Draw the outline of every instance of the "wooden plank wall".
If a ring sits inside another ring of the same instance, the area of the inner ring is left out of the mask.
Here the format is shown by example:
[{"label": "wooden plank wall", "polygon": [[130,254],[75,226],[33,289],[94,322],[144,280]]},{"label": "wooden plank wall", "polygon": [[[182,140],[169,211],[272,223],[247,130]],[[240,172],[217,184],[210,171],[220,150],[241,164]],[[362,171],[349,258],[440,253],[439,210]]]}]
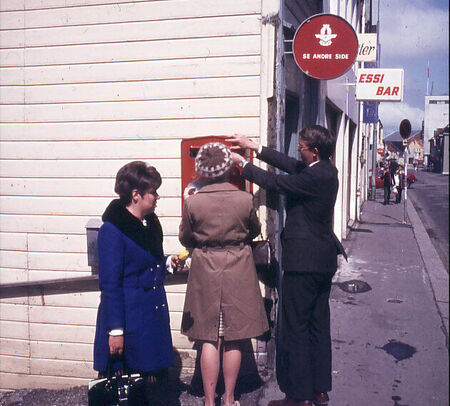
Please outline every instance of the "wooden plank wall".
[{"label": "wooden plank wall", "polygon": [[[181,250],[177,237],[181,209],[180,142],[181,138],[241,133],[260,136],[261,0],[137,0],[2,0],[0,4],[0,227],[0,283],[82,276],[91,273],[87,263],[85,226],[89,219],[99,217],[114,194],[114,177],[119,167],[132,160],[145,160],[157,167],[163,177],[158,210],[165,233],[165,249],[168,254]],[[0,304],[0,388],[35,387],[59,387],[85,382],[92,377],[92,347],[99,292],[81,292],[76,294],[46,295],[3,299]],[[168,288],[174,343],[179,351],[191,352],[192,344],[179,333],[185,286],[172,286]]]}]

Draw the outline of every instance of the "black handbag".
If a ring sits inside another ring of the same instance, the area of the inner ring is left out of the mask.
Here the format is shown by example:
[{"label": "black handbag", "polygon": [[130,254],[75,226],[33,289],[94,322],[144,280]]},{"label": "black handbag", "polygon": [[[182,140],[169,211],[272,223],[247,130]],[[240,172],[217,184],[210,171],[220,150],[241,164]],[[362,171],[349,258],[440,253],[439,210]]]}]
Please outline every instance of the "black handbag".
[{"label": "black handbag", "polygon": [[274,254],[274,250],[270,241],[268,240],[258,240],[256,241],[252,241],[251,244],[255,266],[258,276],[259,280],[268,286],[273,288],[276,284],[277,272],[277,262]]},{"label": "black handbag", "polygon": [[267,267],[271,265],[272,249],[271,244],[269,240],[260,240],[256,241],[252,241],[251,244],[255,266],[256,267]]},{"label": "black handbag", "polygon": [[148,406],[145,381],[141,374],[137,373],[131,373],[125,365],[123,371],[112,372],[111,367],[111,357],[107,365],[106,377],[97,379],[89,382],[88,389],[88,406]]}]

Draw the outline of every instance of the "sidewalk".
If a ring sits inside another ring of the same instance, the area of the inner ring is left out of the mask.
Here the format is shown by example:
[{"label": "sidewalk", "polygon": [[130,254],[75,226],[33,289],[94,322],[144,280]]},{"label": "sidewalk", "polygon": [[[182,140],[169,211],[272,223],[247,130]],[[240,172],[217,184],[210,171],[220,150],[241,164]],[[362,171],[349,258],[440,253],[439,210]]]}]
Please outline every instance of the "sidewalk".
[{"label": "sidewalk", "polygon": [[[364,204],[361,221],[354,227],[344,244],[349,256],[349,262],[342,261],[335,276],[331,294],[332,339],[333,347],[333,390],[330,394],[330,406],[448,406],[448,276],[412,204],[408,202],[408,222],[404,226],[404,204],[382,206],[382,191],[377,190],[377,201],[368,201]],[[283,398],[273,377],[264,388],[258,406],[266,406],[269,400]],[[366,282],[372,290],[359,293],[348,293],[341,288],[352,290],[364,285],[360,282]],[[347,281],[355,281],[349,286],[342,283]]]},{"label": "sidewalk", "polygon": [[[448,406],[448,394],[448,276],[412,204],[408,203],[408,220],[406,225],[402,223],[404,216],[404,204],[382,206],[382,190],[377,190],[377,201],[368,201],[364,204],[361,221],[353,228],[344,244],[349,257],[348,263],[342,260],[334,279],[331,294],[332,337],[333,351],[333,389],[329,406]],[[65,391],[23,390],[14,393],[17,403],[0,393],[0,405],[34,405],[83,406],[87,404],[85,387],[76,387]],[[157,406],[199,406],[201,402],[199,395],[189,393],[188,385],[172,382],[152,405]],[[242,384],[241,406],[267,406],[269,400],[283,398],[273,377],[262,387],[252,387]],[[370,290],[358,293],[358,288],[369,284]]]}]

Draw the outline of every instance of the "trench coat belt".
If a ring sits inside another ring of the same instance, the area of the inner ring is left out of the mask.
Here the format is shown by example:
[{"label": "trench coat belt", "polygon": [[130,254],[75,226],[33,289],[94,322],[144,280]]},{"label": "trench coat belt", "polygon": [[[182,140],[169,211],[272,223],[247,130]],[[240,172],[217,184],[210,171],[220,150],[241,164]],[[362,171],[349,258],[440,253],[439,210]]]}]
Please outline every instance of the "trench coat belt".
[{"label": "trench coat belt", "polygon": [[217,250],[228,249],[232,247],[239,247],[241,250],[246,244],[246,243],[242,241],[235,241],[237,242],[224,243],[226,244],[215,243],[200,245],[194,247],[200,249],[204,252],[206,252],[208,248]]}]

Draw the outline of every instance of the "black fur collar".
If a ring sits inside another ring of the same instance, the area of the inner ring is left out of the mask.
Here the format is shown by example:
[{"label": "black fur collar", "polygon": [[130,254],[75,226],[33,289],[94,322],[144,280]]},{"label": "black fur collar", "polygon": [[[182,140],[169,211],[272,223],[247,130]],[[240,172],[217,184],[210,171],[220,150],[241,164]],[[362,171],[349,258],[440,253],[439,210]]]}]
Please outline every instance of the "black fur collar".
[{"label": "black fur collar", "polygon": [[102,217],[102,221],[111,223],[115,226],[124,234],[144,249],[156,256],[163,256],[163,237],[162,228],[156,214],[152,214],[144,218],[146,225],[128,211],[120,201],[119,199],[115,199],[109,204]]}]

